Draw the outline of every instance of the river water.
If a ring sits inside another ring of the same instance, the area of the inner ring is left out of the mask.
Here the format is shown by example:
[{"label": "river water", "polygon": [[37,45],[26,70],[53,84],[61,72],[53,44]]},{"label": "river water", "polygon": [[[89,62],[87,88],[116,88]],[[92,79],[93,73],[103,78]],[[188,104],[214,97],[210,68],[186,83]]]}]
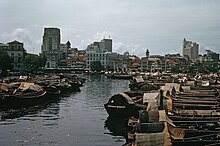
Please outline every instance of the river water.
[{"label": "river water", "polygon": [[86,82],[82,88],[81,86],[81,92],[72,93],[68,94],[48,103],[18,110],[1,111],[2,115],[2,119],[0,121],[0,145],[5,146],[42,146],[46,145],[55,146],[94,146],[116,146],[125,144],[126,140],[124,137],[124,132],[121,128],[124,123],[124,121],[113,120],[108,118],[108,115],[103,106],[113,94],[128,90],[129,81],[125,80],[112,80],[103,75],[84,75]]}]

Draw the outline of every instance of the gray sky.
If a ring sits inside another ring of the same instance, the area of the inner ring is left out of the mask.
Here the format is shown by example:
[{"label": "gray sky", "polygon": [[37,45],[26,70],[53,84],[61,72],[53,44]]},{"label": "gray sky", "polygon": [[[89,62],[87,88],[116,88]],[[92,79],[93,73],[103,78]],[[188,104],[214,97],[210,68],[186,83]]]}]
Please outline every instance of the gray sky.
[{"label": "gray sky", "polygon": [[103,37],[108,38],[110,36],[113,40],[113,51],[121,53],[128,51],[139,56],[145,56],[145,49],[149,49],[151,55],[159,54],[163,55],[169,53],[182,53],[181,46],[184,38],[199,43],[200,47],[200,53],[203,54],[205,49],[210,49],[216,52],[220,53],[220,0],[0,0],[0,42],[6,43],[15,40],[23,42],[28,52],[35,53],[39,53],[41,47],[44,27],[57,27],[61,29],[61,40],[63,44],[69,40],[74,48],[85,49],[87,45],[95,41],[100,41]]}]

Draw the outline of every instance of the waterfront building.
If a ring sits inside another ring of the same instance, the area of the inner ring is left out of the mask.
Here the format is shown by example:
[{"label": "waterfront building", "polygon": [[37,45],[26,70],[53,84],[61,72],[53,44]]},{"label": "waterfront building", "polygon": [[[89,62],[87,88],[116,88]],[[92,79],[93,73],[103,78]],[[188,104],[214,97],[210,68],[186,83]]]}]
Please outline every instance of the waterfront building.
[{"label": "waterfront building", "polygon": [[191,41],[186,41],[186,40],[184,37],[183,44],[183,48],[182,46],[183,52],[183,56],[186,57],[190,57],[188,58],[193,60],[198,59],[199,55],[198,57],[199,53],[199,44],[196,43]]},{"label": "waterfront building", "polygon": [[188,66],[189,66],[191,62],[189,61],[190,60],[183,57],[178,53],[176,54],[165,54],[165,56],[164,60],[161,61],[165,63],[163,63],[164,65],[165,66],[161,65],[165,68],[162,70],[168,71],[175,67],[177,67],[181,70],[182,70]]},{"label": "waterfront building", "polygon": [[122,54],[117,54],[117,55],[114,60],[114,71],[119,72],[126,72],[130,70],[131,68],[131,62],[132,64],[131,60],[132,61],[129,57],[129,56],[125,54],[121,55]]},{"label": "waterfront building", "polygon": [[141,62],[140,58],[138,56],[134,55],[129,55],[129,62],[132,64],[129,64],[129,66],[130,70],[135,71],[139,71],[140,70]]},{"label": "waterfront building", "polygon": [[115,67],[115,60],[118,54],[113,52],[107,52],[106,55],[106,69],[109,70],[113,71]]},{"label": "waterfront building", "polygon": [[205,50],[205,54],[203,56],[203,60],[201,61],[216,61],[214,62],[219,61],[219,54],[210,50]]},{"label": "waterfront building", "polygon": [[70,68],[78,70],[84,70],[85,68],[85,50],[79,50],[76,48],[71,48],[71,44],[68,40],[66,44],[60,44],[60,49],[62,56],[61,60],[62,59],[59,63],[59,68]]},{"label": "waterfront building", "polygon": [[89,53],[95,53],[93,52],[99,53],[112,52],[112,39],[105,39],[101,40],[101,42],[93,42],[92,44],[88,45],[86,50],[88,54]]},{"label": "waterfront building", "polygon": [[71,57],[67,57],[69,58],[60,61],[60,67],[63,68],[73,68],[77,70],[84,70],[85,68],[85,56],[73,56]]},{"label": "waterfront building", "polygon": [[60,59],[66,59],[68,55],[68,53],[69,47],[68,49],[70,42],[69,41],[65,44],[60,44]]},{"label": "waterfront building", "polygon": [[103,67],[106,69],[109,67],[110,68],[112,68],[112,57],[116,56],[115,55],[114,52],[112,55],[112,40],[110,39],[104,39],[100,41],[102,42],[94,42],[91,44],[87,46],[86,52],[85,57],[86,55],[86,69],[90,69],[90,66],[93,61],[100,61]]},{"label": "waterfront building", "polygon": [[78,50],[78,48],[69,48],[68,51],[67,58],[69,58],[75,56],[85,56],[86,52],[86,50]]},{"label": "waterfront building", "polygon": [[86,56],[86,68],[89,69],[90,69],[90,66],[93,61],[100,61],[102,66],[105,68],[107,67],[107,52],[105,53],[99,53],[95,52],[93,53],[89,52],[91,53],[86,53],[85,58]]},{"label": "waterfront building", "polygon": [[60,43],[60,29],[56,28],[44,28],[43,42],[41,50],[41,53],[45,55],[47,59],[46,65],[45,68],[58,68],[58,64],[61,58]]},{"label": "waterfront building", "polygon": [[162,70],[161,63],[161,61],[162,63],[161,58],[157,57],[149,57],[148,60],[148,71],[153,72],[160,70]]},{"label": "waterfront building", "polygon": [[105,39],[101,40],[100,45],[100,49],[101,47],[102,52],[112,52],[112,39]]},{"label": "waterfront building", "polygon": [[149,53],[150,53],[148,49],[146,51],[146,56],[141,58],[141,71],[149,71]]},{"label": "waterfront building", "polygon": [[24,67],[23,60],[26,54],[26,49],[25,51],[23,43],[19,42],[15,40],[15,41],[10,42],[6,44],[0,44],[0,49],[2,49],[7,52],[7,53],[11,59],[12,60],[12,64],[13,68],[12,71],[15,72],[20,72],[24,70]]}]

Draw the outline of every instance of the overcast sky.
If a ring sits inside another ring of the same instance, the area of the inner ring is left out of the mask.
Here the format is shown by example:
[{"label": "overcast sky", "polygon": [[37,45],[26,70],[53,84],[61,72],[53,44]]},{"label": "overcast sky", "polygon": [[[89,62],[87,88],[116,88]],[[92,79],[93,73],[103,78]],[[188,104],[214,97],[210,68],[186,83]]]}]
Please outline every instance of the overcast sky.
[{"label": "overcast sky", "polygon": [[57,27],[61,29],[61,42],[65,43],[69,40],[74,48],[85,49],[87,45],[95,41],[100,41],[103,37],[107,38],[111,37],[113,40],[113,51],[121,53],[128,51],[139,56],[144,56],[146,49],[149,49],[151,55],[173,53],[182,53],[181,46],[184,38],[199,43],[200,47],[200,53],[203,54],[205,49],[210,49],[220,54],[220,0],[0,0],[0,42],[5,43],[16,40],[23,42],[27,51],[31,53],[40,53],[44,27]]}]

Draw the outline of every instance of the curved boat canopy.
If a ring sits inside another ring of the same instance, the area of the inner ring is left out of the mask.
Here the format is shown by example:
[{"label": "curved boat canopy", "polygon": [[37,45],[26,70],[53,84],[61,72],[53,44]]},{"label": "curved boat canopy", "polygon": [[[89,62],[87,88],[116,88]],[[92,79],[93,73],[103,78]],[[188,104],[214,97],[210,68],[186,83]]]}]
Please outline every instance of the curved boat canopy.
[{"label": "curved boat canopy", "polygon": [[122,105],[127,103],[128,104],[134,104],[133,99],[132,101],[131,96],[130,98],[127,94],[123,93],[118,93],[120,94],[116,94],[112,96],[109,100],[109,102],[113,104]]}]

